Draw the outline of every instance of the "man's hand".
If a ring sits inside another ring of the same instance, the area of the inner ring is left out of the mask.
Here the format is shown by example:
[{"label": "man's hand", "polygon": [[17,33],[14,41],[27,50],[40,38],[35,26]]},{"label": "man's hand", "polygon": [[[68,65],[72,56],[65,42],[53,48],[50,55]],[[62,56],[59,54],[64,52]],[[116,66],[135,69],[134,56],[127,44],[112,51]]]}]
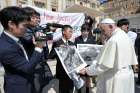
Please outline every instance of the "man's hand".
[{"label": "man's hand", "polygon": [[133,65],[133,68],[134,72],[137,72],[135,73],[139,72],[139,65]]},{"label": "man's hand", "polygon": [[86,74],[86,69],[84,68],[81,70],[80,70],[79,74],[84,75]]},{"label": "man's hand", "polygon": [[34,37],[33,35],[33,43],[35,46],[36,47],[43,48],[45,46],[46,42],[47,41],[36,41],[35,38],[35,37],[42,37],[40,36],[44,36],[46,35],[40,32],[38,32],[34,35],[36,36]]}]

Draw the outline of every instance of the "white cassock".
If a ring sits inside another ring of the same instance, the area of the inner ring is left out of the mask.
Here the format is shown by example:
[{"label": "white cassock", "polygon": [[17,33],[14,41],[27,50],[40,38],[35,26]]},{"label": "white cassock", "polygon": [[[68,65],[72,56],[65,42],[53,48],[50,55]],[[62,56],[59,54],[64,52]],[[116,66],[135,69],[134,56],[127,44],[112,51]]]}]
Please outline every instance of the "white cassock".
[{"label": "white cassock", "polygon": [[103,49],[99,55],[97,59],[97,62],[88,67],[87,67],[86,71],[88,75],[97,75],[97,93],[135,93],[134,90],[135,90],[134,83],[134,75],[133,71],[131,67],[131,65],[135,65],[137,64],[137,60],[134,48],[132,43],[126,33],[119,28],[115,28],[117,29],[112,33],[112,35],[108,40],[104,46]]}]

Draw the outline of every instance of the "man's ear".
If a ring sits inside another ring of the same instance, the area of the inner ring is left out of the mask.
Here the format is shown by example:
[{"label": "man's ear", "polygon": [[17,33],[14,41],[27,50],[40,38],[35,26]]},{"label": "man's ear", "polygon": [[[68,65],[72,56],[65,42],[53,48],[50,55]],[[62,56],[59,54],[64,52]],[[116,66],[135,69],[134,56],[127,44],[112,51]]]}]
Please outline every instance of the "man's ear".
[{"label": "man's ear", "polygon": [[62,35],[64,35],[64,31],[62,31]]},{"label": "man's ear", "polygon": [[8,27],[10,28],[14,28],[15,25],[16,24],[11,21],[8,21]]}]

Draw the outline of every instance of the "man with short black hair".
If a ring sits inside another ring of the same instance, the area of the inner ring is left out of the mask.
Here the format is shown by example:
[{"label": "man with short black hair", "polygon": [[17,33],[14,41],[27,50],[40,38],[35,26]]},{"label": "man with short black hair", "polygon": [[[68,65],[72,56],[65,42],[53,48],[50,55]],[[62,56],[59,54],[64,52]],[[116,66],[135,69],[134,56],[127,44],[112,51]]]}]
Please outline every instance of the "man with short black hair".
[{"label": "man with short black hair", "polygon": [[[133,45],[135,46],[136,52],[138,56],[138,64],[140,64],[140,47],[139,49],[140,45],[139,47],[139,41],[137,37],[137,33],[133,32],[134,31],[129,31],[129,24],[130,24],[129,20],[124,18],[125,19],[120,19],[117,24],[118,28],[119,27],[126,32],[128,36],[132,42]],[[137,69],[133,69],[136,71],[137,72],[136,70],[138,70],[139,68],[138,74],[139,72],[138,77],[138,82],[136,83],[140,84],[140,67],[139,65]]]},{"label": "man with short black hair", "polygon": [[5,81],[5,85],[4,87],[5,93],[31,93],[31,91],[30,86],[31,88],[30,75],[34,74],[33,73],[34,67],[41,61],[42,49],[42,48],[44,44],[43,42],[34,42],[35,46],[34,51],[30,59],[28,57],[26,52],[21,43],[19,38],[23,36],[25,33],[27,18],[27,16],[25,12],[21,8],[13,6],[9,7],[7,7],[1,10],[0,13],[0,21],[3,27],[4,27],[4,31],[1,36],[0,39],[1,44],[0,45],[0,61],[3,65],[5,70],[5,78],[4,76]]},{"label": "man with short black hair", "polygon": [[75,39],[75,43],[78,44],[95,44],[95,38],[91,35],[89,34],[91,31],[90,27],[86,24],[83,24],[81,28],[81,35]]},{"label": "man with short black hair", "polygon": [[25,7],[23,8],[22,8],[27,15],[27,21],[26,32],[22,38],[20,38],[27,53],[29,57],[32,55],[34,47],[34,45],[32,41],[34,34],[35,33],[34,30],[39,24],[40,20],[37,18],[40,17],[39,13],[34,10],[33,8],[29,7]]},{"label": "man with short black hair", "polygon": [[[81,26],[81,35],[75,39],[75,44],[95,44],[95,38],[90,34],[91,30],[89,26],[90,25],[84,24]],[[85,86],[78,90],[78,93],[85,93],[89,93],[89,84],[85,84]],[[90,82],[91,84],[90,79],[90,77],[86,76],[88,77],[82,77],[87,81],[85,82]],[[83,91],[84,91],[85,92],[83,92]]]},{"label": "man with short black hair", "polygon": [[[47,63],[47,60],[49,51],[47,43],[47,40],[44,41],[46,42],[43,47],[42,60],[37,65],[34,69],[34,74],[31,79],[32,80],[33,90],[32,88],[32,93],[42,93],[44,87],[49,84],[49,82],[53,77],[50,69]],[[30,58],[33,53],[35,45],[34,45],[32,40],[34,36],[35,32],[36,33],[42,34],[43,32],[38,31],[34,31],[36,30],[40,23],[40,14],[34,9],[30,7],[24,7],[23,9],[26,13],[28,16],[28,20],[27,25],[26,32],[22,38],[21,39],[22,42],[25,49],[27,53],[29,58]]]},{"label": "man with short black hair", "polygon": [[128,19],[120,19],[119,21],[118,19],[117,26],[119,27],[127,33],[129,28],[129,25],[130,23]]},{"label": "man with short black hair", "polygon": [[56,58],[57,59],[56,72],[56,78],[60,79],[59,80],[59,93],[73,93],[73,86],[74,88],[73,83],[73,82],[69,77],[65,71],[61,63],[59,58],[56,53],[55,49],[56,47],[60,47],[74,45],[74,43],[70,41],[70,40],[72,36],[73,30],[72,32],[72,27],[68,25],[64,25],[62,32],[62,39],[59,40],[53,43],[52,49],[49,55],[49,58],[52,59]]},{"label": "man with short black hair", "polygon": [[129,20],[124,18],[125,19],[120,19],[117,23],[118,28],[119,27],[126,32],[128,36],[131,40],[134,46],[135,42],[136,38],[137,38],[137,34],[135,32],[129,31],[129,24],[130,24]]}]

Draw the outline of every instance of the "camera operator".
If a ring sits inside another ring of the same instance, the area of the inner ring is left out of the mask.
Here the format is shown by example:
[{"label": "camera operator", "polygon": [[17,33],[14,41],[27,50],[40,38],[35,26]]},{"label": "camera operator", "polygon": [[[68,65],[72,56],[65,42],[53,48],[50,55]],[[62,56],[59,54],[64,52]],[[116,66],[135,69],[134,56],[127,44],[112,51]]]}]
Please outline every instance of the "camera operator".
[{"label": "camera operator", "polygon": [[[42,61],[35,67],[34,71],[34,75],[32,77],[31,75],[32,85],[33,83],[32,93],[41,93],[43,89],[43,87],[47,85],[52,78],[53,77],[50,69],[47,63],[46,63],[49,51],[48,47],[47,42],[48,41],[44,40],[46,43],[44,45],[43,50]],[[35,47],[32,41],[32,39],[36,38],[35,34],[38,35],[42,34],[42,32],[34,32],[37,27],[39,26],[40,20],[40,14],[34,10],[35,9],[28,7],[23,8],[24,12],[25,11],[29,18],[28,19],[26,32],[25,34],[21,39],[25,49],[29,57],[30,58],[33,52],[34,47]]]},{"label": "camera operator", "polygon": [[5,93],[31,93],[31,88],[30,75],[32,75],[34,70],[34,68],[41,60],[42,52],[44,43],[42,42],[34,42],[35,46],[34,51],[31,57],[29,58],[21,42],[20,41],[20,37],[24,36],[27,19],[27,16],[25,12],[21,8],[13,6],[10,7],[7,7],[1,10],[0,13],[0,21],[4,29],[4,30],[1,35],[0,40],[1,44],[0,45],[0,61],[4,67],[5,71],[4,80],[5,78],[4,89]]},{"label": "camera operator", "polygon": [[23,44],[24,44],[24,48],[25,48],[27,52],[29,57],[31,56],[33,50],[32,50],[34,46],[32,40],[35,33],[34,34],[34,29],[37,27],[40,20],[38,17],[39,16],[40,17],[39,13],[38,13],[33,9],[29,7],[27,7],[23,8],[23,9],[28,16],[28,20],[27,24],[26,28],[27,26],[26,31],[26,33],[24,35],[21,39]]}]

